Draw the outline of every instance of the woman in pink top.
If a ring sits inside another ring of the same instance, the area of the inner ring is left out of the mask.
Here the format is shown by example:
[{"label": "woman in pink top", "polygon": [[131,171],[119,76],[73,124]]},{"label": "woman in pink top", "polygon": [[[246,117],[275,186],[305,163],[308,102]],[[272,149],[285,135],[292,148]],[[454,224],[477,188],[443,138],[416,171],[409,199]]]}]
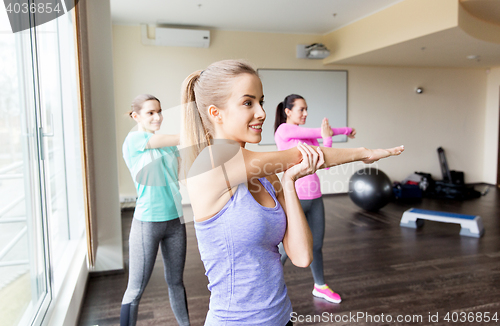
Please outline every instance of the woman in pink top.
[{"label": "woman in pink top", "polygon": [[[351,138],[354,138],[356,131],[352,128],[331,128],[326,118],[323,119],[321,128],[306,128],[298,126],[305,124],[307,116],[307,104],[305,100],[302,96],[295,94],[291,94],[284,99],[284,101],[278,104],[276,112],[275,125],[275,141],[279,150],[286,150],[295,147],[301,142],[314,146],[319,146],[317,138],[323,138],[323,147],[332,147],[332,136],[342,134],[346,135]],[[297,180],[295,184],[296,191],[313,236],[313,262],[310,264],[315,284],[312,295],[323,298],[330,302],[341,303],[341,296],[330,289],[324,280],[322,249],[324,236],[325,222],[324,206],[321,191],[319,177],[314,173]],[[280,246],[281,260],[284,265],[288,257],[281,244]]]}]

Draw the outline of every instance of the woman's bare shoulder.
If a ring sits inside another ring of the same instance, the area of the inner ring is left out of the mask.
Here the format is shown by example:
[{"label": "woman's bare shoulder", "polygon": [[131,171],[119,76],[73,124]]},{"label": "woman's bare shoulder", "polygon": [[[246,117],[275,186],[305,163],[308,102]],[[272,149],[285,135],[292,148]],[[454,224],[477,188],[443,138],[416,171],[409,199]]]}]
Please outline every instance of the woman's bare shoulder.
[{"label": "woman's bare shoulder", "polygon": [[191,167],[189,173],[190,176],[195,176],[221,166],[228,162],[242,151],[242,149],[239,145],[234,143],[221,142],[217,142],[212,145],[205,147],[199,154],[196,158]]}]

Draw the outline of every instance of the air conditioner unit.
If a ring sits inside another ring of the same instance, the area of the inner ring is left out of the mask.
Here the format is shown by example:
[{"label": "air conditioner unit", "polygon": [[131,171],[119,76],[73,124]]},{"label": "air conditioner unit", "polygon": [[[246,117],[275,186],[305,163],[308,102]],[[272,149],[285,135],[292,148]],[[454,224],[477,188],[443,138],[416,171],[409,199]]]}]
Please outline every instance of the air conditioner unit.
[{"label": "air conditioner unit", "polygon": [[210,43],[210,30],[181,29],[177,28],[156,27],[155,33],[157,37],[153,40],[148,38],[147,33],[147,25],[142,25],[142,38],[143,44],[148,45],[167,46],[190,47],[199,47],[208,48]]}]

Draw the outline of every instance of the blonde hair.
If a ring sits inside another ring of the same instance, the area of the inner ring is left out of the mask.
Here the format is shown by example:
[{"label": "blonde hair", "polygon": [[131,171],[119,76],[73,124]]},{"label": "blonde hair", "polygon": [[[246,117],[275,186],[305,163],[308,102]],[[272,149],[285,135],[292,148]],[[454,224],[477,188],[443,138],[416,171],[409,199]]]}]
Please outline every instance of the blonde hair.
[{"label": "blonde hair", "polygon": [[257,71],[247,63],[240,60],[223,60],[212,64],[202,71],[197,71],[188,76],[183,82],[181,100],[182,105],[180,145],[183,147],[183,170],[188,171],[194,161],[201,151],[211,143],[214,137],[214,127],[208,116],[208,108],[213,105],[221,109],[223,109],[231,94],[233,79],[243,74],[249,74],[258,76]]},{"label": "blonde hair", "polygon": [[152,100],[156,100],[160,104],[161,104],[159,100],[155,96],[148,94],[141,94],[137,96],[136,96],[132,102],[131,106],[131,110],[128,111],[128,114],[131,118],[133,112],[139,113],[142,108],[143,104],[147,101]]}]

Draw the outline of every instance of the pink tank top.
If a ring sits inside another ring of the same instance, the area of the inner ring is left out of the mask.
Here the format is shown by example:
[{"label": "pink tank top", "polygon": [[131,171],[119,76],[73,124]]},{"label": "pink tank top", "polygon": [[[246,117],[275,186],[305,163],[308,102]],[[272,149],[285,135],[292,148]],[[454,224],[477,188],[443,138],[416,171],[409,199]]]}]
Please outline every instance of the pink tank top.
[{"label": "pink tank top", "polygon": [[[297,146],[298,142],[300,141],[312,146],[319,146],[317,139],[321,138],[321,128],[305,128],[293,124],[283,123],[278,128],[275,133],[275,141],[279,150],[286,150]],[[318,198],[322,196],[319,177],[315,173],[298,179],[295,184],[297,194],[299,199],[304,200],[309,200]],[[332,128],[333,134],[336,135],[342,134],[347,135],[351,134],[353,128],[346,127],[342,128]],[[332,147],[332,141],[331,136],[327,138],[323,138],[323,147]]]}]

